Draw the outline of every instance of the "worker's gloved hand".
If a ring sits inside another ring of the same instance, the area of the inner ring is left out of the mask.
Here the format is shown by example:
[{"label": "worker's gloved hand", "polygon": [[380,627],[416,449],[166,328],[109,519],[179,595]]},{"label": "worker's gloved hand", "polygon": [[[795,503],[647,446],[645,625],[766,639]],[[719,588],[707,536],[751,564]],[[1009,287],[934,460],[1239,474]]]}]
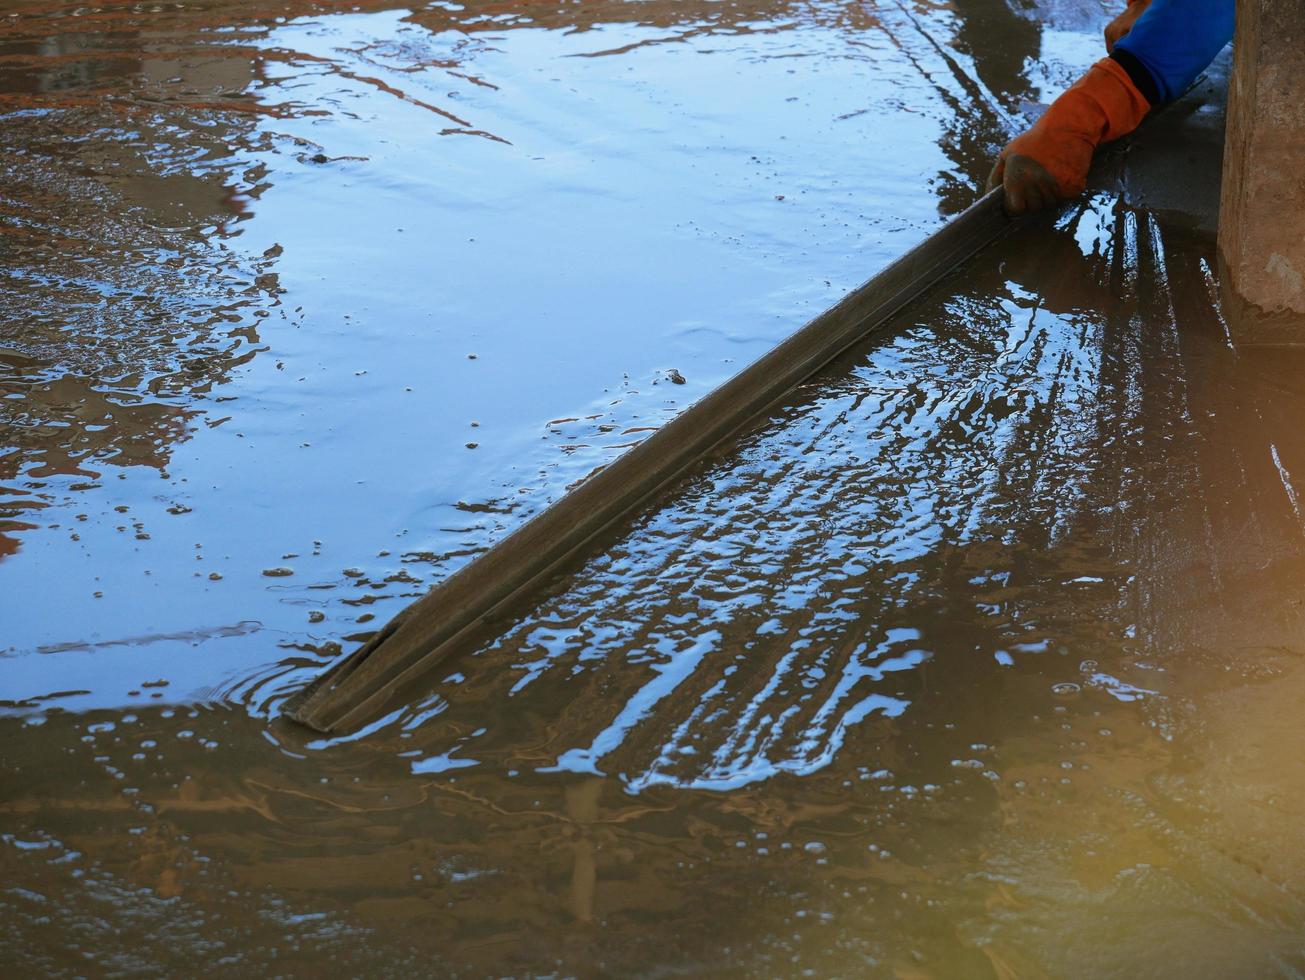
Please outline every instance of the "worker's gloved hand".
[{"label": "worker's gloved hand", "polygon": [[1126,9],[1110,22],[1106,27],[1104,33],[1107,53],[1112,52],[1116,43],[1129,33],[1136,22],[1149,7],[1151,0],[1130,0]]},{"label": "worker's gloved hand", "polygon": [[1134,130],[1152,107],[1119,64],[1108,58],[1097,62],[1082,78],[1057,98],[1030,130],[1010,142],[1001,153],[988,181],[989,188],[1002,183],[1006,210],[1013,214],[1040,210],[1082,193],[1093,154],[1098,144],[1119,138]]}]

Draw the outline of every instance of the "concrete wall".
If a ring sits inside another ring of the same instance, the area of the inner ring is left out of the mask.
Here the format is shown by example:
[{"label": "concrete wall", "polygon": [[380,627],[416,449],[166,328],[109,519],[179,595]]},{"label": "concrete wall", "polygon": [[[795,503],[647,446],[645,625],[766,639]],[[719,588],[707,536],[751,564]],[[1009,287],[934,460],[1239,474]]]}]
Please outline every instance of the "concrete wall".
[{"label": "concrete wall", "polygon": [[1230,84],[1219,237],[1226,314],[1235,339],[1241,343],[1305,343],[1305,0],[1238,0],[1233,71]]}]

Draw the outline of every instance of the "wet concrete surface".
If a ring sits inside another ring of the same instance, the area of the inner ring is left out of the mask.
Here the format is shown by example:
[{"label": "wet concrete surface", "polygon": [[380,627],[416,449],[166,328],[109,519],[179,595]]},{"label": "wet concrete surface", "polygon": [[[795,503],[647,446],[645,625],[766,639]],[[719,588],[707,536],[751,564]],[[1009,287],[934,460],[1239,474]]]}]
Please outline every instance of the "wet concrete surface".
[{"label": "wet concrete surface", "polygon": [[[965,40],[968,21],[948,12],[818,5],[597,5],[554,7],[304,8],[212,3],[143,11],[129,5],[19,7],[6,22],[7,279],[6,383],[5,554],[22,548],[22,560],[0,562],[0,591],[24,598],[2,647],[12,653],[128,644],[138,682],[167,673],[181,696],[201,696],[276,664],[276,644],[326,650],[419,592],[914,243],[973,196],[1006,116],[1069,73],[1094,39],[1062,29],[1046,41],[1024,16],[988,10],[1029,53],[1048,47],[1049,57],[1020,74],[1024,54]],[[89,687],[87,661],[72,655],[38,661],[10,656],[0,680],[15,699]],[[117,683],[67,706],[130,702]]]},{"label": "wet concrete surface", "polygon": [[1127,180],[997,248],[795,396],[775,418],[696,474],[491,646],[447,668],[428,695],[353,739],[320,740],[272,719],[285,696],[405,602],[872,272],[974,197],[991,152],[1022,114],[1096,56],[1100,10],[969,2],[952,7],[686,4],[302,7],[248,3],[11,7],[0,31],[4,314],[0,346],[0,691],[0,959],[22,975],[304,974],[323,971],[394,975],[1231,976],[1302,972],[1298,808],[1305,799],[1302,745],[1301,366],[1291,354],[1233,351],[1222,322],[1210,239],[1129,199]]}]

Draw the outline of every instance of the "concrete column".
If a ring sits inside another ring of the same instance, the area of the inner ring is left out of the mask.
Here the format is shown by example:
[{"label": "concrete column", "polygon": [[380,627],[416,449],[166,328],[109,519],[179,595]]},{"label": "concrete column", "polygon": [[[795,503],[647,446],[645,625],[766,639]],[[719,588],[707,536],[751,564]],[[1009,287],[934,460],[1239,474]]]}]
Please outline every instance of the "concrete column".
[{"label": "concrete column", "polygon": [[1246,344],[1305,344],[1305,0],[1237,0],[1234,64],[1229,88],[1227,125],[1222,182],[1219,241],[1225,312],[1235,341]]}]

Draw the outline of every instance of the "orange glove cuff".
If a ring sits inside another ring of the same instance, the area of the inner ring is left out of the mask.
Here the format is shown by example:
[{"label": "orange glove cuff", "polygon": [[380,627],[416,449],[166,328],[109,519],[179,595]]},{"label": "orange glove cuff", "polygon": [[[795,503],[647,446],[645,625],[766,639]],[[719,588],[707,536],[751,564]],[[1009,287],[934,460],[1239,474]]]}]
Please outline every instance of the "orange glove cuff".
[{"label": "orange glove cuff", "polygon": [[1099,144],[1119,138],[1134,130],[1151,109],[1150,104],[1134,85],[1125,70],[1114,60],[1106,58],[1093,65],[1089,71],[1055,101],[1029,131],[1012,141],[1002,152],[1002,159],[1016,153],[1037,160],[1055,179],[1062,197],[1071,198],[1084,191],[1093,153]]}]

